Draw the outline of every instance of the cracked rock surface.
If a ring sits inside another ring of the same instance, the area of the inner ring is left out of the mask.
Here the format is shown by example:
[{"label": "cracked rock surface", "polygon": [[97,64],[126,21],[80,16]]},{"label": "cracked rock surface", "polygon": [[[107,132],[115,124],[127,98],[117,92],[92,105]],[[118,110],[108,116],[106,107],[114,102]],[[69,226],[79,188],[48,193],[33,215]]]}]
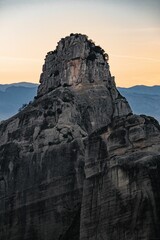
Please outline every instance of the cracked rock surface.
[{"label": "cracked rock surface", "polygon": [[47,54],[40,79],[40,85],[34,101],[16,115],[0,124],[0,239],[9,240],[123,240],[148,240],[160,238],[160,126],[153,117],[133,115],[129,105],[125,98],[121,96],[116,88],[114,80],[110,73],[107,54],[84,35],[78,34],[72,34],[60,41],[55,50]]}]

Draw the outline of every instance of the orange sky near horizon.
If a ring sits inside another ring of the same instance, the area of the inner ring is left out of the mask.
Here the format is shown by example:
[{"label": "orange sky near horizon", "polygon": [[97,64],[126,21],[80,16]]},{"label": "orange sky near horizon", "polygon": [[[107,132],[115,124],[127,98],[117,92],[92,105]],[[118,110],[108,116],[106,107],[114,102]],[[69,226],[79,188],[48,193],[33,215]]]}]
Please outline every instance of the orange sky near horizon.
[{"label": "orange sky near horizon", "polygon": [[115,76],[117,86],[127,87],[135,85],[160,85],[160,20],[159,16],[160,6],[160,1],[156,0],[139,0],[135,1],[127,0],[102,0],[98,1],[90,0],[79,0],[75,1],[71,0],[38,0],[27,1],[25,0],[0,0],[0,27],[1,31],[0,44],[0,84],[26,81],[38,83],[45,56],[48,51],[54,50],[59,40],[72,32],[85,34],[108,53],[110,58],[109,62],[112,75]]}]

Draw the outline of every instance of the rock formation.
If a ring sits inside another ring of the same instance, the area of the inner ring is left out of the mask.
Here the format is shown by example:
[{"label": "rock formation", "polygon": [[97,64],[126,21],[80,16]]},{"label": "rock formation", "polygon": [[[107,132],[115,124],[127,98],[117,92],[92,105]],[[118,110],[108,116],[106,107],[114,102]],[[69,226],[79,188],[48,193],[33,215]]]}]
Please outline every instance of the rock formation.
[{"label": "rock formation", "polygon": [[128,103],[120,94],[116,88],[114,80],[110,73],[107,54],[84,35],[78,34],[71,34],[70,36],[60,40],[56,50],[47,54],[40,79],[40,85],[34,101],[18,114],[2,123],[0,127],[0,239],[9,240],[123,240],[148,240],[160,238],[160,158],[160,127],[157,121],[151,117],[133,115]]}]

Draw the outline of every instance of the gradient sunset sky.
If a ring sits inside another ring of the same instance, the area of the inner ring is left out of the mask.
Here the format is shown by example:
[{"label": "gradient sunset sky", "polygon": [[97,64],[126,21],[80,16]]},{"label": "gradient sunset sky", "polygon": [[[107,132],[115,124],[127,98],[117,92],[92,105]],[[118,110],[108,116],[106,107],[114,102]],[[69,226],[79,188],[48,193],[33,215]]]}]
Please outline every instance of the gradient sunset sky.
[{"label": "gradient sunset sky", "polygon": [[26,81],[38,83],[45,56],[48,51],[54,50],[59,40],[71,33],[80,33],[85,34],[108,53],[110,58],[109,62],[112,75],[115,76],[117,86],[121,86],[126,87],[136,85],[160,85],[160,0],[0,0],[0,84]]}]

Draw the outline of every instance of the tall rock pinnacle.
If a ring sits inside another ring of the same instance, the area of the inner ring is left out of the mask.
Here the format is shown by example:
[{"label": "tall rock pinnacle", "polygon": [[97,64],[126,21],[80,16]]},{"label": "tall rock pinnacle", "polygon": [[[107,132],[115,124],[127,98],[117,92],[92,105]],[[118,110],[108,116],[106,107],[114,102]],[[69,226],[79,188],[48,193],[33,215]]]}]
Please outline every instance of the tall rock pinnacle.
[{"label": "tall rock pinnacle", "polygon": [[34,101],[16,115],[0,124],[0,239],[5,240],[123,240],[142,240],[160,239],[160,153],[160,126],[154,118],[142,115],[138,116],[133,114],[125,98],[121,96],[116,88],[114,80],[110,72],[108,62],[108,55],[85,36],[80,34],[73,34],[59,41],[56,50],[47,54],[40,79],[40,85]]},{"label": "tall rock pinnacle", "polygon": [[[108,56],[101,47],[94,44],[92,40],[88,40],[88,38],[86,35],[76,34],[72,34],[65,38],[61,39],[57,46],[56,50],[48,53],[45,60],[45,64],[43,66],[43,71],[40,78],[40,85],[38,91],[38,96],[41,96],[61,86],[71,87],[69,88],[77,95],[82,95],[82,99],[86,96],[90,96],[85,103],[87,108],[91,108],[93,121],[91,119],[91,123],[95,124],[96,119],[99,126],[102,121],[104,125],[110,122],[112,116],[122,116],[131,113],[131,110],[128,103],[124,97],[122,97],[116,88],[115,84],[114,79],[111,75],[109,68],[108,60]],[[97,125],[92,127],[96,129]]]},{"label": "tall rock pinnacle", "polygon": [[72,86],[76,89],[78,89],[88,84],[102,84],[104,81],[109,84],[111,77],[109,70],[109,66],[106,60],[107,54],[105,55],[104,50],[97,46],[90,40],[84,35],[78,34],[73,34],[63,39],[59,42],[57,47],[55,51],[49,52],[46,57],[44,66],[43,67],[43,72],[40,80],[41,84],[38,91],[38,94],[43,94],[52,89],[52,90],[61,85],[65,85]]}]

